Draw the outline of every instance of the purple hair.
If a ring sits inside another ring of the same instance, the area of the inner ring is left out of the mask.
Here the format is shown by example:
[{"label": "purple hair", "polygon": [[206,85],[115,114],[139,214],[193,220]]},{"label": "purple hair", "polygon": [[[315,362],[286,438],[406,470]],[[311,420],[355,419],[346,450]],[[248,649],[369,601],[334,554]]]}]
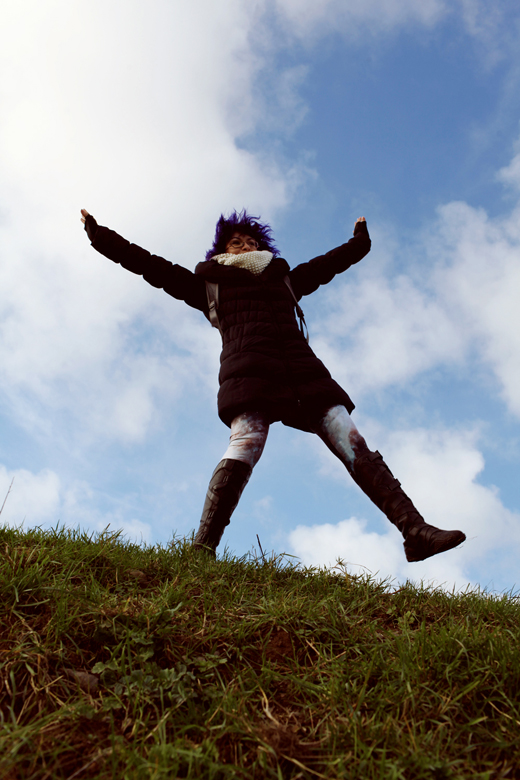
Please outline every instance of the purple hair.
[{"label": "purple hair", "polygon": [[240,212],[235,211],[227,218],[222,214],[216,225],[216,230],[214,240],[212,247],[206,254],[206,260],[210,260],[213,256],[224,253],[227,245],[232,235],[237,232],[253,237],[257,242],[260,250],[269,250],[275,258],[280,254],[273,242],[272,235],[272,231],[269,225],[258,222],[256,217],[249,215],[245,209]]}]

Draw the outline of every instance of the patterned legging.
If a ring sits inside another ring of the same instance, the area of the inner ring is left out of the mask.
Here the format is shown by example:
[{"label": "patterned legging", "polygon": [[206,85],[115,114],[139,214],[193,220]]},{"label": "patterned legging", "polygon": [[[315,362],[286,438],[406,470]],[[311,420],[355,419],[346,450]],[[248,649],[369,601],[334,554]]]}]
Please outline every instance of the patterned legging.
[{"label": "patterned legging", "polygon": [[[315,432],[351,472],[354,460],[367,449],[366,442],[360,434],[344,406],[331,407],[314,428]],[[229,445],[223,457],[244,462],[248,464],[253,468],[261,457],[266,441],[269,429],[269,418],[264,412],[246,412],[237,416],[232,422]]]}]

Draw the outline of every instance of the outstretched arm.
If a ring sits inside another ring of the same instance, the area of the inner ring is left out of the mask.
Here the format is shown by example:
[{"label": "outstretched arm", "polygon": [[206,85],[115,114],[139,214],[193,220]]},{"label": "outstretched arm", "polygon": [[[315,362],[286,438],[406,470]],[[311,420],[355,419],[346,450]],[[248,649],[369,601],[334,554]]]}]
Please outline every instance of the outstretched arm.
[{"label": "outstretched arm", "polygon": [[315,291],[318,287],[331,281],[336,274],[344,272],[352,265],[358,262],[370,251],[371,243],[366,224],[366,217],[359,217],[355,223],[353,237],[346,243],[330,251],[307,262],[296,266],[289,274],[292,286],[298,299]]},{"label": "outstretched arm", "polygon": [[167,293],[180,300],[184,300],[187,304],[204,312],[207,311],[207,303],[204,280],[182,266],[170,262],[161,257],[152,254],[146,250],[129,242],[121,236],[108,228],[98,225],[93,216],[85,209],[81,209],[81,219],[93,247],[100,253],[133,273],[142,275],[144,279],[154,287],[164,289]]}]

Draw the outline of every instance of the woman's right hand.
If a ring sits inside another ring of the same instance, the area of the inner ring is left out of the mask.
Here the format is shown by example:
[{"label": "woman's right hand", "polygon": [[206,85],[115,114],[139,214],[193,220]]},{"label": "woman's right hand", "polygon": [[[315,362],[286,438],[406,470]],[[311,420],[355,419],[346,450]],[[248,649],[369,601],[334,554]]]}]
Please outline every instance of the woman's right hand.
[{"label": "woman's right hand", "polygon": [[366,223],[366,220],[364,216],[362,216],[358,218],[355,223],[354,228],[353,234],[355,235],[357,226],[360,223]]},{"label": "woman's right hand", "polygon": [[84,225],[86,221],[86,217],[89,216],[89,212],[85,209],[81,209],[81,215],[82,213],[81,221]]}]

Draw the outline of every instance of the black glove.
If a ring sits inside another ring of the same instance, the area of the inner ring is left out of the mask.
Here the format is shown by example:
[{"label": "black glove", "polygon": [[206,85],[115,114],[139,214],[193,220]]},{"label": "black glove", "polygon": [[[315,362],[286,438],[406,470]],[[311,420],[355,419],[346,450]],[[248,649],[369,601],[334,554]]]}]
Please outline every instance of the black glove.
[{"label": "black glove", "polygon": [[367,225],[366,221],[358,221],[360,222],[356,222],[353,233],[353,235],[355,235],[360,232],[368,233]]},{"label": "black glove", "polygon": [[84,228],[87,233],[89,240],[93,243],[95,239],[97,231],[98,226],[96,221],[94,217],[89,214],[85,219],[85,223]]}]

